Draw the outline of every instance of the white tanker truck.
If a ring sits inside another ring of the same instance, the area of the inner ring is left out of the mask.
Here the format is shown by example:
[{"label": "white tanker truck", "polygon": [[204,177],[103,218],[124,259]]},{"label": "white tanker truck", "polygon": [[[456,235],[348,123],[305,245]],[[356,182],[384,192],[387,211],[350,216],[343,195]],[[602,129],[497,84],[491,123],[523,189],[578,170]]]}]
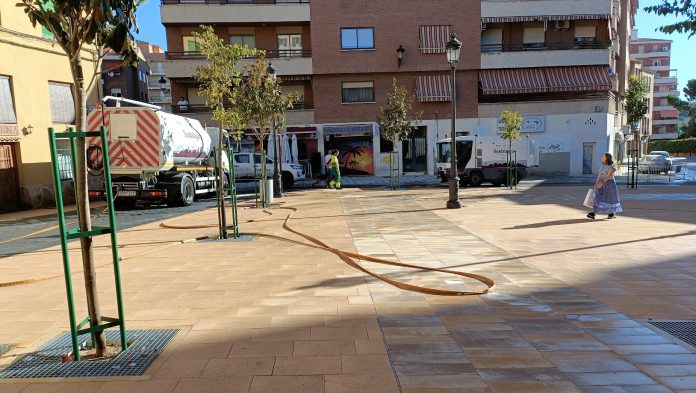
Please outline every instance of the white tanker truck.
[{"label": "white tanker truck", "polygon": [[[126,107],[105,107],[93,110],[88,116],[88,129],[96,130],[103,125],[107,131],[112,179],[116,204],[122,206],[134,205],[138,200],[154,202],[165,202],[171,205],[189,206],[197,195],[215,193],[217,179],[210,135],[197,120],[163,112],[157,106],[121,98],[105,97],[104,102],[111,100],[130,103],[138,106]],[[100,138],[89,138],[88,161],[93,165],[101,159],[100,150],[93,147],[101,144]],[[229,162],[223,153],[223,168],[227,178],[229,175]]]}]

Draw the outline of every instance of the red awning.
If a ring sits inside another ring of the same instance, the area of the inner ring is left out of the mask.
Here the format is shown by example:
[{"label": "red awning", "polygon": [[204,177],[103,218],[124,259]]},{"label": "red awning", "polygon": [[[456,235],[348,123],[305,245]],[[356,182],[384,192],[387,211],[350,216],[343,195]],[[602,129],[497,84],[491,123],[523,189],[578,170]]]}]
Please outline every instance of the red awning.
[{"label": "red awning", "polygon": [[416,86],[417,98],[419,102],[432,102],[451,101],[452,94],[449,75],[423,75],[416,77]]},{"label": "red awning", "polygon": [[578,14],[576,15],[546,15],[524,16],[512,16],[490,17],[482,17],[481,19],[483,23],[493,23],[516,22],[548,21],[565,20],[595,20],[608,19],[610,14]]},{"label": "red awning", "polygon": [[445,53],[445,46],[449,39],[452,32],[452,25],[428,25],[426,26],[420,26],[419,31],[419,47],[422,53],[426,54],[439,53]]},{"label": "red awning", "polygon": [[481,70],[479,73],[480,80],[484,95],[508,94],[538,93],[547,91],[547,81],[542,68],[520,68],[518,69],[507,69]]},{"label": "red awning", "polygon": [[545,69],[548,81],[549,91],[553,92],[574,91],[606,91],[611,90],[612,84],[607,66],[572,66],[570,67],[553,67]]}]

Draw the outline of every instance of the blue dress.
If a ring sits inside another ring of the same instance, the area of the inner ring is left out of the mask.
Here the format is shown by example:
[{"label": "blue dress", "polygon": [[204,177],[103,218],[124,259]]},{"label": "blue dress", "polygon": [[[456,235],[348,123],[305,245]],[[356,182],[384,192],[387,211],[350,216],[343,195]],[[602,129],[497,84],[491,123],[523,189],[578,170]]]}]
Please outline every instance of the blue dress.
[{"label": "blue dress", "polygon": [[[593,205],[593,211],[597,213],[606,214],[613,214],[622,212],[617,186],[613,175],[612,178],[604,183],[601,187],[595,190],[595,197]],[[610,165],[602,164],[600,170],[599,179],[604,180],[610,169],[614,169],[616,171],[616,165]]]}]

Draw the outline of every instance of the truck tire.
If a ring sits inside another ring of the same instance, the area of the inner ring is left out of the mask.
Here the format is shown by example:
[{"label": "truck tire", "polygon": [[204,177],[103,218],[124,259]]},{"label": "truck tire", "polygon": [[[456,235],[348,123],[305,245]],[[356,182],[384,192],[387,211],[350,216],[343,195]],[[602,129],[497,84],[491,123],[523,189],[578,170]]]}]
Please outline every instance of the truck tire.
[{"label": "truck tire", "polygon": [[284,190],[287,190],[291,189],[294,184],[294,179],[293,175],[289,172],[282,172],[281,178],[282,182],[282,186]]},{"label": "truck tire", "polygon": [[169,201],[169,205],[180,206],[188,206],[192,204],[194,200],[195,194],[195,185],[191,176],[187,174],[182,176],[179,184],[176,190]]},{"label": "truck tire", "polygon": [[478,171],[474,171],[470,173],[468,178],[470,186],[475,187],[479,187],[483,182],[483,174]]}]

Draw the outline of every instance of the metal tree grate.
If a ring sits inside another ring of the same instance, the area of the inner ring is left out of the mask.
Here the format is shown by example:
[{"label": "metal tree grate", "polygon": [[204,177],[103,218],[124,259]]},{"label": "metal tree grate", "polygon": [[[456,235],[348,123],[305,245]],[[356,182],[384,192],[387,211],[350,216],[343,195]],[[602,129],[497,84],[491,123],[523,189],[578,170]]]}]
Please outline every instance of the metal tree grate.
[{"label": "metal tree grate", "polygon": [[[145,371],[159,355],[177,333],[179,329],[160,329],[156,330],[130,330],[126,332],[130,345],[127,350],[110,359],[73,361],[61,362],[62,357],[71,353],[72,349],[71,337],[69,332],[62,333],[54,338],[34,352],[26,355],[5,369],[0,371],[0,379],[30,378],[71,377],[133,376],[143,375]],[[119,331],[105,331],[107,344],[120,346],[120,340]],[[91,344],[91,335],[83,335],[79,337],[80,348]]]},{"label": "metal tree grate", "polygon": [[245,242],[252,241],[256,238],[255,237],[251,235],[240,235],[239,237],[235,238],[229,237],[231,238],[226,239],[214,238],[208,238],[200,240],[200,242]]},{"label": "metal tree grate", "polygon": [[696,347],[696,321],[647,321],[652,325],[687,343],[692,346]]},{"label": "metal tree grate", "polygon": [[10,351],[14,346],[13,344],[0,344],[0,356],[1,356]]}]

